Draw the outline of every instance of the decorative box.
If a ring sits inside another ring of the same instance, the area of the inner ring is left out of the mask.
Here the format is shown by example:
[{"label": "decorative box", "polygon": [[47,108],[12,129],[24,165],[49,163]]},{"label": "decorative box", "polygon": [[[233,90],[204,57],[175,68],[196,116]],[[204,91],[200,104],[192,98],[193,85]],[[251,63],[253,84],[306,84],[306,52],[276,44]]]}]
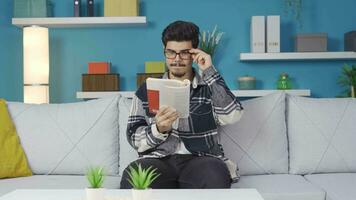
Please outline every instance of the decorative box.
[{"label": "decorative box", "polygon": [[37,17],[51,17],[52,15],[52,3],[48,0],[14,0],[14,18],[18,18]]},{"label": "decorative box", "polygon": [[146,80],[146,79],[150,77],[151,78],[162,78],[164,73],[137,73],[137,88],[139,88]]},{"label": "decorative box", "polygon": [[88,63],[88,74],[109,74],[110,72],[110,67],[111,63],[109,62],[92,62]]},{"label": "decorative box", "polygon": [[328,38],[327,33],[317,33],[315,34],[299,34],[296,36],[295,45],[295,51],[298,52],[326,52],[327,50],[327,42]]},{"label": "decorative box", "polygon": [[139,0],[104,0],[104,15],[105,17],[114,16],[139,16]]},{"label": "decorative box", "polygon": [[352,51],[356,52],[356,31],[352,31],[345,33],[344,38],[344,50],[347,51]]},{"label": "decorative box", "polygon": [[120,75],[118,74],[82,74],[82,91],[119,91],[120,85]]},{"label": "decorative box", "polygon": [[238,85],[240,90],[254,90],[256,87],[256,81],[255,77],[249,76],[242,76],[244,77],[239,77],[238,80]]},{"label": "decorative box", "polygon": [[148,61],[150,62],[145,62],[145,73],[164,73],[166,70],[166,66],[164,61]]}]

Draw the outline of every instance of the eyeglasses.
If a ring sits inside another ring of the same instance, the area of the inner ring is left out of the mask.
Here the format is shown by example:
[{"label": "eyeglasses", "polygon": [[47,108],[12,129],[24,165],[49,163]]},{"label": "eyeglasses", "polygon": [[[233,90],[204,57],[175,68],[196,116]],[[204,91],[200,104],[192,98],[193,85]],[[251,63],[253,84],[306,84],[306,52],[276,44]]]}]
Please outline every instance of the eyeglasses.
[{"label": "eyeglasses", "polygon": [[169,59],[175,59],[178,54],[180,58],[184,60],[190,60],[191,58],[191,52],[190,54],[189,50],[184,50],[178,53],[173,50],[168,50],[170,49],[164,51],[164,53],[165,57]]}]

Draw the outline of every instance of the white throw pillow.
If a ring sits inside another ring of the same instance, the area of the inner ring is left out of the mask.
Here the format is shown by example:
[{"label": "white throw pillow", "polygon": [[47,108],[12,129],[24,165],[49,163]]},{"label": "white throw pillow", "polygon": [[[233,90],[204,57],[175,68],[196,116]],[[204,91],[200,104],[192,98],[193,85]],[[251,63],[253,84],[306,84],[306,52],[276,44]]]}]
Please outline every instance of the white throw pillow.
[{"label": "white throw pillow", "polygon": [[285,92],[277,92],[266,96],[244,101],[242,103],[244,110],[241,120],[234,124],[221,127],[219,130],[221,134],[221,140],[226,156],[238,164],[241,175],[274,174],[272,173],[288,173],[288,155],[286,129],[285,116]]},{"label": "white throw pillow", "polygon": [[288,131],[290,154],[290,173],[295,174],[308,174],[317,173],[340,172],[356,172],[356,131],[355,127],[356,117],[356,99],[325,98],[321,99],[292,96],[288,96]]},{"label": "white throw pillow", "polygon": [[118,160],[119,162],[119,142],[118,117],[119,111],[118,106],[119,96],[83,102],[63,104],[44,104],[40,105],[11,102],[8,103],[8,108],[13,119],[31,168],[34,174],[84,174],[89,167],[94,166],[105,166],[108,175],[117,175],[119,171]]}]

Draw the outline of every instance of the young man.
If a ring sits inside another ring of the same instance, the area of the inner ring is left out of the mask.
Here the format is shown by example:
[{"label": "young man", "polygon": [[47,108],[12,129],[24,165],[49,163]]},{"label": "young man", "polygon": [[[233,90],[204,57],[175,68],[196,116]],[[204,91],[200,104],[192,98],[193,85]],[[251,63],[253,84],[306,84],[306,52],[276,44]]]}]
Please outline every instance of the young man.
[{"label": "young man", "polygon": [[[135,94],[128,122],[127,137],[130,144],[137,150],[140,157],[136,162],[145,167],[153,166],[160,175],[152,184],[150,188],[227,188],[231,187],[231,181],[235,181],[238,177],[236,165],[224,157],[223,149],[219,142],[218,126],[233,123],[239,120],[242,114],[242,106],[226,85],[223,79],[213,66],[211,56],[197,48],[199,41],[199,28],[193,23],[181,21],[177,21],[170,24],[162,33],[162,41],[164,45],[164,53],[168,70],[163,78],[183,80],[188,78],[191,82],[190,105],[190,116],[186,119],[178,119],[178,114],[174,108],[165,106],[161,107],[155,115],[149,113],[148,108],[146,84],[142,85]],[[125,169],[121,182],[121,188],[132,188],[127,180],[128,175]],[[197,63],[202,76],[192,68],[193,62]],[[135,167],[137,165],[130,163]]]}]

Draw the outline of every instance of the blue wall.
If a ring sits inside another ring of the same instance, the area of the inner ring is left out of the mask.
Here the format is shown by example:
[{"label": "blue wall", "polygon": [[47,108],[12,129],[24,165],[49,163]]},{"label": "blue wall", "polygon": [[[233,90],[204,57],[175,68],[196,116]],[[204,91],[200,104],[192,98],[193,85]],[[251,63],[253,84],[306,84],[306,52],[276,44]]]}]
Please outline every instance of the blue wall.
[{"label": "blue wall", "polygon": [[[163,60],[162,46],[160,38],[163,28],[171,22],[178,19],[193,21],[203,30],[211,30],[216,23],[221,30],[225,32],[221,45],[215,58],[215,64],[232,90],[237,88],[236,77],[248,74],[258,78],[258,89],[273,89],[278,76],[281,72],[287,72],[293,79],[295,88],[311,90],[314,97],[334,97],[343,90],[335,83],[344,62],[355,64],[355,61],[317,61],[279,62],[242,62],[238,60],[239,52],[249,52],[249,32],[250,16],[255,15],[281,15],[282,19],[281,33],[282,45],[282,51],[293,51],[293,36],[300,32],[327,32],[329,36],[329,51],[343,51],[343,34],[348,31],[356,29],[356,0],[343,0],[339,1],[331,0],[304,0],[302,16],[303,27],[299,28],[293,17],[286,14],[283,4],[283,0],[197,0],[182,0],[178,1],[166,0],[141,0],[141,15],[147,15],[148,25],[143,27],[94,28],[76,29],[50,29],[50,67],[51,101],[52,103],[77,101],[74,94],[81,89],[81,74],[86,72],[88,61],[111,61],[113,65],[112,71],[121,74],[121,90],[136,90],[136,73],[144,72],[144,62],[151,60]],[[22,30],[11,25],[12,8],[12,0],[0,0],[0,97],[10,100],[22,101],[22,79]],[[52,0],[55,4],[54,15],[63,17],[72,15],[72,0]],[[102,5],[103,0],[96,0],[96,2]]]}]

